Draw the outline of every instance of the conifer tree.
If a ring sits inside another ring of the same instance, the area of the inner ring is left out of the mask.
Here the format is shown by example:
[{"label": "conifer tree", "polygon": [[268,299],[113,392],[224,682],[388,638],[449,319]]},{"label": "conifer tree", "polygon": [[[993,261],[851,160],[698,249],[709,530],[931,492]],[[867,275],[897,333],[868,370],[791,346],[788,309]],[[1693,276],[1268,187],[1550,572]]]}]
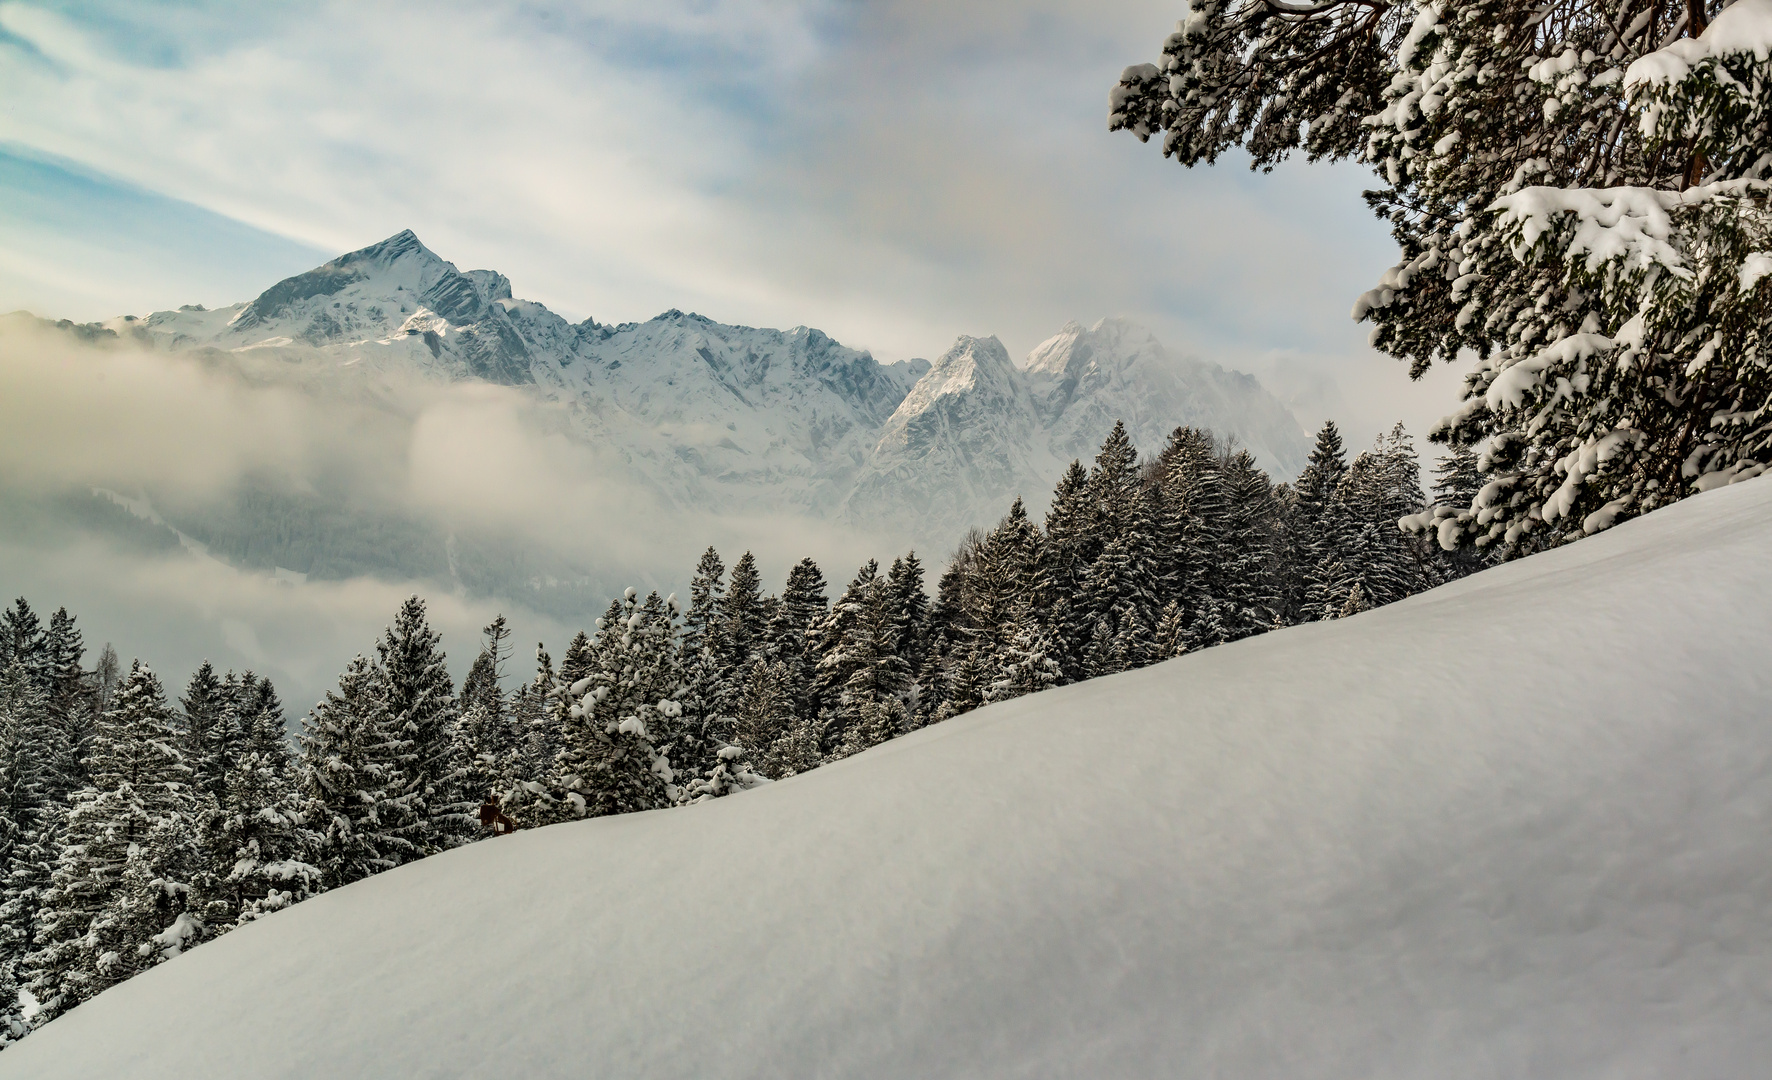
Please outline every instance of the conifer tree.
[{"label": "conifer tree", "polygon": [[681,714],[674,697],[681,687],[674,612],[653,592],[642,605],[631,587],[598,623],[591,674],[570,688],[577,698],[569,714],[570,721],[557,768],[563,799],[575,816],[599,816],[658,808],[676,802],[678,791],[668,758],[653,739],[669,729]]},{"label": "conifer tree", "polygon": [[542,643],[537,643],[535,675],[519,692],[512,706],[513,717],[521,739],[521,765],[518,772],[517,780],[534,780],[548,775],[559,749],[559,731],[552,708],[557,680],[551,657]]},{"label": "conifer tree", "polygon": [[136,661],[94,729],[89,785],[76,792],[66,817],[63,847],[38,910],[37,946],[24,960],[28,989],[38,1006],[36,1022],[46,1022],[96,993],[180,950],[200,929],[186,916],[185,905],[194,858],[193,785],[177,748],[172,719],[160,681]]},{"label": "conifer tree", "polygon": [[1658,0],[1629,4],[1485,0],[1379,5],[1340,0],[1306,6],[1216,1],[1197,8],[1163,46],[1162,63],[1128,67],[1114,91],[1110,124],[1146,139],[1162,131],[1164,152],[1191,166],[1241,144],[1264,169],[1301,147],[1311,158],[1359,158],[1381,181],[1364,198],[1390,224],[1399,259],[1355,305],[1355,319],[1373,322],[1372,343],[1422,374],[1434,361],[1470,363],[1463,403],[1431,436],[1464,446],[1486,441],[1483,488],[1444,530],[1447,540],[1524,551],[1576,538],[1702,489],[1762,471],[1772,459],[1765,420],[1772,391],[1772,275],[1762,272],[1772,224],[1764,199],[1772,114],[1764,89],[1772,75],[1757,5]]},{"label": "conifer tree", "polygon": [[1153,663],[1174,658],[1188,651],[1188,636],[1185,620],[1179,603],[1171,600],[1161,613],[1155,631],[1151,659]]},{"label": "conifer tree", "polygon": [[682,647],[686,657],[693,657],[706,647],[717,656],[726,652],[722,637],[724,619],[725,567],[715,548],[711,546],[701,556],[691,580],[689,605],[685,612],[682,630]]},{"label": "conifer tree", "polygon": [[0,1046],[24,1033],[23,1018],[17,1007],[20,967],[31,940],[36,912],[54,860],[59,806],[55,765],[60,759],[60,730],[51,717],[49,698],[17,655],[0,672]]},{"label": "conifer tree", "polygon": [[962,579],[961,601],[965,617],[964,625],[986,656],[995,656],[1006,644],[1013,633],[1019,604],[1034,581],[1040,546],[1040,535],[1029,519],[1021,499],[1017,498],[1003,519],[968,560]]},{"label": "conifer tree", "polygon": [[225,799],[236,748],[241,686],[230,671],[226,680],[217,675],[212,664],[205,659],[193,674],[180,701],[182,713],[179,735],[179,751],[192,770],[192,780],[199,791],[219,802]]},{"label": "conifer tree", "polygon": [[1131,525],[1140,500],[1141,482],[1137,466],[1137,452],[1122,421],[1117,421],[1098,453],[1088,481],[1087,495],[1090,503],[1091,519],[1088,533],[1091,542],[1082,553],[1085,565],[1093,563],[1108,543],[1124,537]]},{"label": "conifer tree", "polygon": [[786,668],[786,706],[792,716],[816,718],[818,712],[816,656],[814,650],[815,638],[830,609],[825,580],[814,560],[805,557],[791,569],[769,628],[768,654]]},{"label": "conifer tree", "polygon": [[810,636],[811,659],[815,666],[815,715],[820,716],[821,724],[828,728],[834,723],[841,707],[841,693],[852,671],[845,645],[870,589],[878,576],[878,562],[871,559],[859,568],[855,576]]},{"label": "conifer tree", "polygon": [[793,718],[788,729],[771,748],[767,757],[767,771],[770,778],[781,779],[811,771],[823,762],[821,725],[815,716],[802,714]]},{"label": "conifer tree", "polygon": [[1088,499],[1088,474],[1079,461],[1073,461],[1056,486],[1046,519],[1031,586],[1036,616],[1044,619],[1054,644],[1053,658],[1060,664],[1061,682],[1074,681],[1084,677],[1082,658],[1090,628],[1087,611],[1075,601],[1082,593],[1083,577],[1094,556],[1090,533],[1091,517]]},{"label": "conifer tree", "polygon": [[759,659],[752,665],[736,710],[733,742],[743,748],[749,760],[763,762],[773,746],[790,733],[794,719],[788,699],[787,667],[782,661],[770,662]]},{"label": "conifer tree", "polygon": [[1298,573],[1292,604],[1304,620],[1324,618],[1324,598],[1333,594],[1330,570],[1342,557],[1331,513],[1337,492],[1348,470],[1347,460],[1340,434],[1333,421],[1327,421],[1316,437],[1316,442],[1307,464],[1296,483],[1292,522]]},{"label": "conifer tree", "polygon": [[711,546],[702,554],[691,580],[689,605],[685,612],[680,640],[681,660],[684,676],[684,689],[680,696],[684,725],[694,745],[685,747],[677,762],[688,771],[695,772],[714,764],[709,758],[714,735],[732,709],[735,692],[732,683],[737,675],[726,670],[727,649],[725,635],[725,568],[715,548]]},{"label": "conifer tree", "polygon": [[[1144,619],[1143,608],[1128,606],[1120,612],[1110,649],[1111,665],[1114,671],[1125,671],[1144,666],[1151,661],[1152,628]],[[1208,612],[1216,613],[1217,603],[1208,606]],[[1223,640],[1221,635],[1210,643],[1216,644]]]},{"label": "conifer tree", "polygon": [[764,647],[766,638],[766,622],[761,592],[761,583],[754,556],[747,550],[732,567],[721,613],[720,627],[722,671],[727,685],[734,687],[742,683],[752,664]]},{"label": "conifer tree", "polygon": [[893,563],[886,578],[902,629],[897,650],[912,676],[907,689],[906,710],[914,726],[921,714],[919,683],[914,676],[924,667],[929,644],[929,600],[924,585],[924,568],[913,550]]},{"label": "conifer tree", "polygon": [[1058,662],[1050,655],[1053,647],[1049,634],[1029,606],[1025,605],[1016,618],[1015,629],[995,664],[997,674],[983,695],[987,702],[1001,701],[1041,691],[1057,684],[1060,675]]},{"label": "conifer tree", "polygon": [[318,836],[307,827],[302,797],[295,784],[282,707],[269,678],[243,678],[237,744],[220,798],[205,798],[199,837],[202,865],[193,885],[192,910],[199,912],[208,933],[219,934],[304,899],[323,888],[323,871],[313,862],[320,848]]},{"label": "conifer tree", "polygon": [[404,833],[421,857],[464,843],[474,830],[473,807],[462,792],[462,771],[453,737],[456,719],[455,696],[438,635],[428,624],[424,602],[415,595],[403,603],[377,646],[380,695],[396,752],[394,781],[397,801],[405,808]]},{"label": "conifer tree", "polygon": [[47,692],[51,682],[51,663],[46,634],[40,620],[23,596],[17,598],[12,606],[0,613],[0,670],[16,661],[23,665],[28,675],[39,688]]},{"label": "conifer tree", "polygon": [[1115,653],[1114,644],[1116,639],[1115,624],[1105,616],[1095,622],[1084,656],[1085,678],[1095,678],[1115,674],[1124,670],[1124,655]]},{"label": "conifer tree", "polygon": [[1184,427],[1177,429],[1164,456],[1168,469],[1162,478],[1164,519],[1160,530],[1172,554],[1167,594],[1178,599],[1190,619],[1200,619],[1214,604],[1229,595],[1236,559],[1230,536],[1231,507],[1220,460],[1210,434]]},{"label": "conifer tree", "polygon": [[950,671],[946,699],[938,716],[941,719],[964,714],[985,704],[985,695],[992,681],[989,663],[977,646],[969,646],[960,651]]},{"label": "conifer tree", "polygon": [[1460,518],[1465,510],[1476,503],[1484,485],[1476,452],[1468,446],[1453,446],[1435,466],[1432,505],[1427,511],[1404,520],[1403,526],[1407,531],[1427,537],[1435,546],[1439,577],[1444,580],[1454,580],[1485,568],[1495,562],[1495,550],[1486,537],[1478,537],[1469,543],[1461,543],[1464,531]]},{"label": "conifer tree", "polygon": [[1225,614],[1225,632],[1229,641],[1269,630],[1285,607],[1277,571],[1278,556],[1275,549],[1281,509],[1268,479],[1247,451],[1237,450],[1224,459],[1222,471],[1228,502],[1223,551],[1227,562],[1221,608]]},{"label": "conifer tree", "polygon": [[464,680],[459,699],[455,735],[457,760],[461,763],[463,795],[470,801],[497,797],[509,789],[520,773],[527,772],[523,765],[525,734],[501,686],[510,629],[502,613],[483,629],[484,644]]},{"label": "conifer tree", "polygon": [[296,780],[305,824],[313,834],[312,864],[320,870],[322,888],[337,888],[419,857],[419,851],[401,829],[406,815],[398,800],[397,748],[382,696],[384,680],[372,661],[359,653],[305,721]]},{"label": "conifer tree", "polygon": [[[887,578],[872,577],[858,597],[848,603],[851,609],[840,641],[820,662],[824,668],[843,677],[838,703],[827,729],[827,738],[835,738],[852,750],[874,744],[884,724],[896,724],[895,734],[907,721],[902,699],[909,693],[911,683],[909,667],[898,651],[904,630],[899,605]],[[865,732],[850,733],[864,723],[873,725]]]},{"label": "conifer tree", "polygon": [[52,615],[46,635],[46,643],[51,675],[48,704],[51,721],[59,731],[54,752],[57,756],[49,767],[53,777],[51,789],[56,799],[64,802],[70,793],[86,781],[82,762],[89,741],[94,712],[94,702],[87,674],[81,666],[85,648],[74,617],[63,606]]}]

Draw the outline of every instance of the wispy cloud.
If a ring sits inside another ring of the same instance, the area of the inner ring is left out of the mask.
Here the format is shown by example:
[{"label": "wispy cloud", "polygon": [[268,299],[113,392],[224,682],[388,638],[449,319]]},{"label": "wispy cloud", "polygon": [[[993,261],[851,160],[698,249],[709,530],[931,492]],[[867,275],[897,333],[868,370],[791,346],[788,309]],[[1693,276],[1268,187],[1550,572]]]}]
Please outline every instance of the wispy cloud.
[{"label": "wispy cloud", "polygon": [[[810,554],[838,581],[866,558],[898,554],[899,538],[866,535],[789,514],[729,516],[665,504],[609,450],[578,437],[565,409],[510,387],[434,381],[406,372],[346,367],[312,352],[170,353],[144,350],[124,341],[94,347],[29,321],[0,322],[0,504],[51,506],[59,497],[102,489],[175,523],[230,523],[244,501],[280,499],[249,541],[261,550],[278,550],[277,531],[302,531],[290,550],[311,554],[362,543],[419,544],[418,549],[389,552],[372,567],[294,580],[260,557],[229,561],[176,547],[159,551],[120,543],[114,530],[88,528],[78,519],[0,523],[0,593],[81,612],[96,643],[107,638],[176,674],[203,658],[268,670],[303,698],[313,697],[353,652],[367,648],[401,597],[426,595],[462,664],[472,657],[476,631],[502,608],[525,640],[547,639],[557,650],[572,631],[589,627],[609,598],[626,585],[681,590],[702,548],[714,543],[730,558],[755,550],[767,579],[780,582],[793,562]],[[456,537],[484,564],[462,577],[427,556],[433,546],[454,551]],[[547,597],[536,588],[542,578],[570,586]]]},{"label": "wispy cloud", "polygon": [[[19,2],[0,6],[0,136],[317,249],[340,252],[411,226],[447,258],[511,273],[518,291],[575,317],[644,318],[673,305],[752,325],[811,324],[888,357],[935,354],[959,332],[995,333],[1020,352],[1070,319],[1122,313],[1151,325],[1165,340],[1234,366],[1252,367],[1277,350],[1308,357],[1335,378],[1373,368],[1382,397],[1414,411],[1401,368],[1373,358],[1346,310],[1391,259],[1391,243],[1356,198],[1367,177],[1355,167],[1289,167],[1254,177],[1234,163],[1187,172],[1105,126],[1105,95],[1122,65],[1152,56],[1180,7],[1171,0],[1030,0],[1026,3],[800,0],[395,3],[366,5],[89,4],[54,10]],[[1406,416],[1418,428],[1451,401]],[[269,282],[241,282],[240,300]]]}]

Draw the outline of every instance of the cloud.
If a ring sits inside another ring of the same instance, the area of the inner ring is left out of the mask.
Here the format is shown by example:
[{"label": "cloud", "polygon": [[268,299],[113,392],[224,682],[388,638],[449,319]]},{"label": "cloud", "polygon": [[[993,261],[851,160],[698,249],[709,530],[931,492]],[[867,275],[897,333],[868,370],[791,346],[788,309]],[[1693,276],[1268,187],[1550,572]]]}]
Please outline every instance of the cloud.
[{"label": "cloud", "polygon": [[[810,554],[838,586],[862,560],[897,555],[904,543],[781,512],[727,515],[662,502],[608,447],[593,446],[576,433],[565,407],[516,388],[428,379],[397,369],[367,370],[306,349],[170,353],[140,349],[127,339],[94,345],[29,319],[0,320],[0,592],[80,614],[94,644],[107,639],[170,673],[187,671],[204,657],[271,673],[294,699],[313,700],[355,651],[367,650],[401,598],[424,595],[462,670],[477,646],[477,630],[503,609],[526,641],[548,640],[557,652],[625,586],[682,592],[699,553],[712,543],[731,561],[746,548],[756,552],[766,582],[780,583],[793,563]],[[97,521],[90,494],[97,488],[130,510],[99,502],[110,516]],[[134,543],[119,522],[145,530],[156,543]],[[185,530],[182,547],[163,524]]]},{"label": "cloud", "polygon": [[[1371,178],[1356,166],[1291,166],[1252,176],[1231,156],[1216,168],[1184,170],[1105,125],[1106,93],[1123,65],[1153,57],[1180,8],[1171,0],[982,2],[747,0],[563,3],[318,4],[295,11],[227,5],[110,5],[79,19],[22,3],[0,4],[6,94],[0,96],[0,136],[328,251],[344,251],[410,226],[451,260],[510,273],[517,291],[573,316],[622,321],[677,306],[746,325],[814,325],[887,358],[940,353],[958,333],[995,334],[1022,353],[1072,317],[1132,316],[1181,349],[1246,370],[1274,351],[1319,358],[1332,378],[1369,349],[1346,309],[1394,257],[1391,243],[1357,197]],[[1379,395],[1413,396],[1400,367]],[[270,283],[252,280],[216,303],[246,298]]]}]

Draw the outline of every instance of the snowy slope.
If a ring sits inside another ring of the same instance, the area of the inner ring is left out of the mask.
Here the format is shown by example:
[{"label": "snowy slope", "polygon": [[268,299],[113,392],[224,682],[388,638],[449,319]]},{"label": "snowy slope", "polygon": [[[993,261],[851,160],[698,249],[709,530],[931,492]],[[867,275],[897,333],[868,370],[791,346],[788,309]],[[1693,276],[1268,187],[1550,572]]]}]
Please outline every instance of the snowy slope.
[{"label": "snowy slope", "polygon": [[1772,1052],[1772,686],[1764,645],[1772,636],[1772,480],[1755,480],[1694,498],[1617,529],[1345,621],[1297,627],[1120,676],[996,705],[796,779],[699,807],[550,828],[473,846],[327,895],[206,946],[109,992],[0,1055],[0,1078],[165,1078],[454,1076],[843,1077],[1737,1077],[1761,1074]]}]

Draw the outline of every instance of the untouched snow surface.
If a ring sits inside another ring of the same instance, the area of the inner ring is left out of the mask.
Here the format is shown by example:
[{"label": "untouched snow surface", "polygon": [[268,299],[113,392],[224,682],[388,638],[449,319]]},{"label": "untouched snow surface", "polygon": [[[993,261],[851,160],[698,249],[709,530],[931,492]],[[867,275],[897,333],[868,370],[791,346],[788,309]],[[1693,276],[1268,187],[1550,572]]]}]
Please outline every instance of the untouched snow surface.
[{"label": "untouched snow surface", "polygon": [[1345,621],[1291,629],[1121,676],[995,705],[806,776],[699,807],[555,827],[479,844],[324,896],[203,947],[103,995],[0,1055],[3,1077],[775,1077],[1742,1077],[1772,1062],[1772,664],[1772,480],[1754,480],[1698,497],[1586,540]]}]

